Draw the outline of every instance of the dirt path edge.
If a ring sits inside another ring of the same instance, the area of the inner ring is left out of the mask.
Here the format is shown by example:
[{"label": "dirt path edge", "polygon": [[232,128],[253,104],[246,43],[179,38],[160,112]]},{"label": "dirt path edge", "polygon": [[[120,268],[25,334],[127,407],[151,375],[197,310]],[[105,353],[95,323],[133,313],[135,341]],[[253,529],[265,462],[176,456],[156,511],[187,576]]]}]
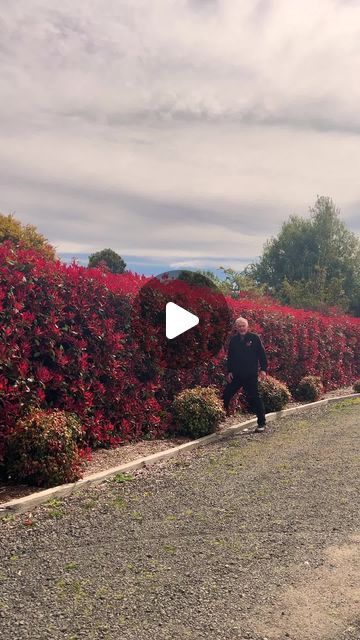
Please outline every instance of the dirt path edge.
[{"label": "dirt path edge", "polygon": [[[76,482],[57,486],[30,494],[21,498],[14,499],[0,504],[0,518],[7,515],[26,512],[52,499],[65,497],[88,486],[99,484],[110,477],[119,473],[125,473],[154,464],[165,459],[175,457],[184,452],[215,442],[228,439],[242,433],[248,433],[249,427],[256,425],[258,421],[254,418],[247,421],[236,424],[221,432],[212,434],[159,452],[154,454],[112,467],[90,475]],[[267,422],[281,419],[289,414],[302,412],[318,406],[360,397],[360,392],[346,395],[323,399],[318,401],[276,412],[266,414]]]}]

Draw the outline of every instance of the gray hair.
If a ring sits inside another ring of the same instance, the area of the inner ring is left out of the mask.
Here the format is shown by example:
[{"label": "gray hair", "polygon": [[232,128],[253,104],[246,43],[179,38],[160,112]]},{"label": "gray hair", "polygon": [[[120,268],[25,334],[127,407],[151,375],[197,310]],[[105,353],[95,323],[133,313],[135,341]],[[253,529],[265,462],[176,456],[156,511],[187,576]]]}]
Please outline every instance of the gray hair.
[{"label": "gray hair", "polygon": [[236,324],[241,321],[245,321],[247,324],[248,326],[248,320],[245,318],[241,316],[239,317],[235,320],[235,324]]}]

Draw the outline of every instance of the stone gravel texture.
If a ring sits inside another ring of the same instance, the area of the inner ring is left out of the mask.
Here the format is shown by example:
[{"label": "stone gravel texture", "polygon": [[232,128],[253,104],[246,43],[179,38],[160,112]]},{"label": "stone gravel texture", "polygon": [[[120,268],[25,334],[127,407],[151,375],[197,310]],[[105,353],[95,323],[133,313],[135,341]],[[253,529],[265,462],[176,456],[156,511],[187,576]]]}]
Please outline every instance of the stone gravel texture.
[{"label": "stone gravel texture", "polygon": [[360,640],[360,523],[359,519],[360,421],[360,398],[314,409],[303,415],[285,417],[270,425],[266,434],[247,434],[197,450],[133,473],[130,477],[118,477],[62,500],[54,500],[28,514],[3,517],[0,521],[0,640],[113,640],[178,639],[237,640]]},{"label": "stone gravel texture", "polygon": [[[145,439],[134,443],[128,443],[114,449],[99,449],[92,452],[92,458],[86,465],[84,472],[84,478],[94,473],[134,460],[138,458],[147,456],[190,441],[190,438],[179,436],[173,437],[169,436],[162,439],[148,440]],[[0,477],[0,504],[4,503],[10,500],[22,497],[42,490],[42,488],[25,485],[4,483]],[[244,413],[236,410],[231,417],[226,418],[219,426],[218,430],[220,433],[232,425],[244,422],[255,416],[255,414]],[[322,398],[330,398],[353,394],[353,388],[349,386],[329,391],[323,394]],[[286,406],[288,408],[301,406],[308,403],[297,402],[293,400]]]}]

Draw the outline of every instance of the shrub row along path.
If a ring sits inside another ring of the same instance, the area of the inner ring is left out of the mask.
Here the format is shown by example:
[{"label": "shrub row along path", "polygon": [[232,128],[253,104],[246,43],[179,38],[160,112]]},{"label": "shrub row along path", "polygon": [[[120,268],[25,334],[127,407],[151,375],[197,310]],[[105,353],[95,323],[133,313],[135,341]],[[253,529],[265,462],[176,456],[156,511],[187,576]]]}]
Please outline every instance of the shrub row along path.
[{"label": "shrub row along path", "polygon": [[30,514],[7,517],[0,522],[0,637],[5,640],[62,639],[180,639],[357,640],[360,636],[359,413],[359,398],[283,419],[272,425],[267,434],[245,435],[189,453],[180,458],[137,471],[130,480],[122,476],[60,501],[53,501]]}]

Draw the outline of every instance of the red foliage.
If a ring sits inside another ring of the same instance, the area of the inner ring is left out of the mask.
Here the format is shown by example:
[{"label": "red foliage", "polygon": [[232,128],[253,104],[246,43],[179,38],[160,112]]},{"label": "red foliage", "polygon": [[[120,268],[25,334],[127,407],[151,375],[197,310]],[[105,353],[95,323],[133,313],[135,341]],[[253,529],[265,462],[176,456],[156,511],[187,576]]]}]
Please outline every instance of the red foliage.
[{"label": "red foliage", "polygon": [[[6,434],[31,405],[37,404],[43,408],[57,408],[76,413],[81,419],[88,443],[92,446],[112,446],[145,434],[160,434],[167,429],[167,420],[155,398],[152,382],[140,385],[134,373],[134,345],[127,340],[131,296],[129,291],[121,295],[113,293],[110,288],[112,277],[98,270],[88,270],[75,264],[68,266],[60,262],[52,263],[46,261],[33,250],[15,250],[9,242],[0,246],[0,458]],[[111,282],[106,286],[106,278]]]},{"label": "red foliage", "polygon": [[14,429],[8,433],[5,445],[5,462],[6,472],[13,481],[23,482],[39,486],[50,486],[78,480],[82,475],[83,464],[87,453],[86,448],[81,451],[79,447],[82,437],[82,431],[81,426],[76,416],[57,410],[32,408],[23,419],[18,420]]},{"label": "red foliage", "polygon": [[[96,269],[87,269],[76,264],[66,265],[60,262],[48,262],[34,250],[16,249],[9,243],[3,243],[0,248],[0,455],[6,433],[31,405],[37,404],[44,409],[53,407],[76,413],[81,418],[87,442],[90,446],[111,446],[143,436],[159,435],[169,430],[168,406],[176,393],[186,387],[214,384],[220,387],[224,380],[224,350],[215,359],[204,359],[197,370],[173,372],[161,367],[161,362],[154,367],[149,354],[154,330],[146,319],[135,317],[134,299],[140,287],[148,281],[145,277],[129,273],[116,275]],[[350,383],[360,375],[360,320],[346,316],[328,316],[274,305],[270,300],[244,299],[228,299],[233,316],[243,315],[249,319],[251,329],[261,335],[269,356],[269,372],[293,389],[305,374],[320,375],[326,390]]]}]

